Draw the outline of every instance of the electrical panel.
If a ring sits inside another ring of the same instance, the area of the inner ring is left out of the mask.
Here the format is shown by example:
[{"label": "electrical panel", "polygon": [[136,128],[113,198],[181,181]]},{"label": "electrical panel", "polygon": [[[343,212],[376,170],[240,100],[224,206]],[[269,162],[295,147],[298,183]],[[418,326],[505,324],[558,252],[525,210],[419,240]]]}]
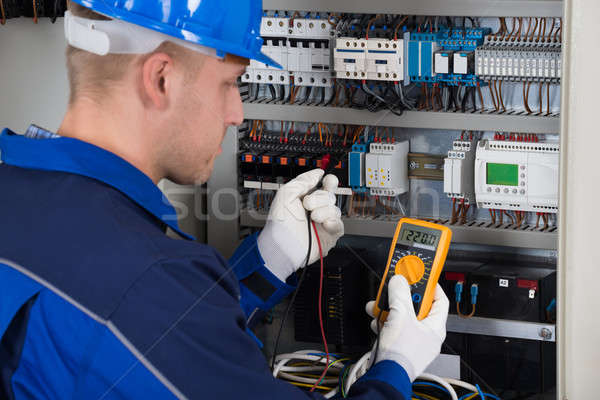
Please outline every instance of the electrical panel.
[{"label": "electrical panel", "polygon": [[[373,290],[368,278],[382,261],[374,261],[355,249],[367,247],[385,259],[387,250],[377,246],[392,235],[397,220],[406,215],[446,225],[453,231],[453,244],[440,283],[451,302],[448,335],[443,352],[461,356],[461,378],[483,385],[480,376],[505,400],[548,391],[556,384],[552,376],[555,366],[556,267],[558,195],[560,149],[558,143],[562,57],[562,19],[555,17],[412,16],[399,13],[362,14],[340,11],[322,12],[282,10],[265,12],[262,22],[263,50],[284,67],[280,70],[252,62],[240,81],[247,119],[238,129],[238,186],[240,190],[240,231],[244,235],[262,226],[278,189],[299,174],[320,167],[337,176],[336,206],[340,208],[347,232],[332,255],[324,259],[322,292],[319,266],[310,266],[294,305],[295,341],[320,344],[324,337],[340,351],[370,346],[352,301],[367,301]],[[323,296],[323,333],[317,316],[319,292]],[[523,379],[508,371],[519,371]]]}]

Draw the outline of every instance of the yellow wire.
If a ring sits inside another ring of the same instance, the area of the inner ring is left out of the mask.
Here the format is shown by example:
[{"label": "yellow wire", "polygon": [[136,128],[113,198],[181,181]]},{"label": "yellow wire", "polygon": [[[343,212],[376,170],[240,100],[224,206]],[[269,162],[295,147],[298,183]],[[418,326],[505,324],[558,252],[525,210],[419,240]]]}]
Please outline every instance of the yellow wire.
[{"label": "yellow wire", "polygon": [[309,374],[298,372],[287,372],[288,374],[299,377],[304,377],[308,378],[319,379],[320,377],[320,375]]},{"label": "yellow wire", "polygon": [[297,363],[293,363],[287,364],[287,366],[291,366],[295,367],[300,366],[311,366],[309,367],[315,366],[315,364],[307,362],[295,362]]},{"label": "yellow wire", "polygon": [[438,400],[440,399],[423,393],[413,391],[413,393],[426,399],[431,400]]},{"label": "yellow wire", "polygon": [[334,361],[330,363],[328,368],[329,368],[333,365],[339,362],[352,360],[349,358],[341,358],[343,359],[339,359]]},{"label": "yellow wire", "polygon": [[[313,386],[312,384],[308,384],[295,382],[288,382],[291,383],[293,385],[301,387],[305,387],[312,388]],[[317,386],[314,388],[324,390],[329,390],[327,391],[333,390],[333,388],[324,386]]]},{"label": "yellow wire", "polygon": [[319,122],[318,127],[320,142],[323,143],[322,132],[322,124],[320,123]]},{"label": "yellow wire", "polygon": [[465,400],[471,400],[477,397],[478,396],[480,395],[477,393],[475,393],[464,399]]}]

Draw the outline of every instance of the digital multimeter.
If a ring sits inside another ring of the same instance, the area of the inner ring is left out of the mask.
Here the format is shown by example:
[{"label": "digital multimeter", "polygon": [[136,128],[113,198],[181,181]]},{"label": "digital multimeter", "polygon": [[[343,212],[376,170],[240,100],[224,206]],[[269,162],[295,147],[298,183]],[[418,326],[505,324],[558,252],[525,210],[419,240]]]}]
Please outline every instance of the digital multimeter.
[{"label": "digital multimeter", "polygon": [[[411,287],[412,298],[415,311],[418,320],[424,319],[430,311],[434,296],[437,282],[445,262],[451,239],[452,233],[448,227],[433,223],[409,218],[401,218],[397,225],[392,242],[386,267],[378,292],[373,313],[382,321],[386,320],[389,310],[387,288],[390,278],[397,274],[403,275]],[[379,313],[383,313],[380,318]]]}]

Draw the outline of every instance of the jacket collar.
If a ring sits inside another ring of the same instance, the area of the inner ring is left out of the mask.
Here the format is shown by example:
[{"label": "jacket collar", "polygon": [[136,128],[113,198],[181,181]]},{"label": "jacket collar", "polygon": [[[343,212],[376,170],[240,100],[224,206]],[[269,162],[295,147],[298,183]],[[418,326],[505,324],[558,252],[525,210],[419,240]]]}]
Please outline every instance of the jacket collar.
[{"label": "jacket collar", "polygon": [[0,145],[1,159],[4,163],[18,167],[42,170],[67,172],[92,178],[113,187],[128,197],[186,239],[193,240],[194,238],[180,230],[177,221],[177,215],[173,207],[165,196],[149,177],[126,161],[112,153],[91,144],[72,138],[62,137],[32,125],[28,130],[26,135],[18,135],[8,129],[4,129],[0,135]]}]

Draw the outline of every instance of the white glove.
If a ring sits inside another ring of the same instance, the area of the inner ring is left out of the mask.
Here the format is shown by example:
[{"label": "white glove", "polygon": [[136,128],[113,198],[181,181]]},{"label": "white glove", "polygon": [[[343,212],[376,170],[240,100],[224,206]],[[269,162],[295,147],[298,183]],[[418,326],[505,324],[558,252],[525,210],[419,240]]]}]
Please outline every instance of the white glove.
[{"label": "white glove", "polygon": [[[427,317],[420,321],[416,318],[409,286],[405,278],[400,275],[396,275],[390,279],[388,287],[388,294],[390,309],[387,319],[383,325],[380,335],[377,361],[390,360],[397,362],[404,368],[412,382],[419,376],[440,353],[442,344],[446,336],[446,324],[449,308],[449,301],[439,284],[437,286],[432,307]],[[374,317],[373,311],[374,301],[370,301],[366,306],[366,311],[370,316]],[[374,319],[371,324],[372,329],[377,333],[377,319]]]},{"label": "white glove", "polygon": [[[300,175],[280,188],[272,203],[266,225],[258,237],[258,249],[265,262],[266,267],[281,280],[285,281],[290,275],[305,265],[308,249],[308,228],[306,211],[311,211],[310,217],[315,222],[322,248],[324,258],[337,241],[345,233],[340,210],[336,205],[336,198],[333,193],[338,186],[338,179],[333,175],[327,175],[323,180],[323,186],[325,190],[317,190],[310,194],[306,195],[310,190],[316,187],[324,173],[323,169],[315,169]],[[312,243],[309,265],[319,259],[319,249],[314,231],[311,227]]]}]

